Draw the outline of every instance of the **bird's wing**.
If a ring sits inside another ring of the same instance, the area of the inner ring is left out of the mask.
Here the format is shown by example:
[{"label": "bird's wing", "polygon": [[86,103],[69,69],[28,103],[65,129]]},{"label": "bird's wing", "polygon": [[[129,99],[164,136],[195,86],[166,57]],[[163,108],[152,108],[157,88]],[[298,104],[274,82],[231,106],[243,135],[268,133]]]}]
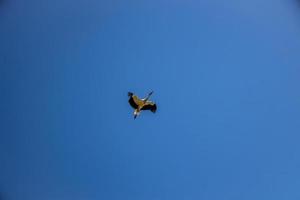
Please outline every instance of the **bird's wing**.
[{"label": "bird's wing", "polygon": [[147,101],[142,108],[142,110],[149,110],[154,113],[156,112],[157,108],[156,104],[155,103],[151,101]]},{"label": "bird's wing", "polygon": [[134,102],[135,102],[136,105],[141,107],[145,104],[143,100],[142,100],[138,97],[135,95],[132,96]]},{"label": "bird's wing", "polygon": [[132,108],[133,107],[135,109],[139,108],[138,107],[138,106],[134,100],[133,96],[131,96],[128,101]]},{"label": "bird's wing", "polygon": [[135,109],[139,108],[137,107],[142,107],[144,105],[144,101],[143,101],[136,96],[137,95],[133,95],[129,98],[129,102],[131,106]]}]

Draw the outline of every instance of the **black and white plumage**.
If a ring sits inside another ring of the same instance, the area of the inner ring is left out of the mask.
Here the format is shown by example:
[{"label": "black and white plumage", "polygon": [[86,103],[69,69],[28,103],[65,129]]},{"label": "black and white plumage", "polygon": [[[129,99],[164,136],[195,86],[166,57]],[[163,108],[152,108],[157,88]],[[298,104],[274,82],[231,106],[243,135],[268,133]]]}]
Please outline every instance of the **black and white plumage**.
[{"label": "black and white plumage", "polygon": [[153,102],[148,100],[153,93],[153,92],[154,91],[150,92],[146,98],[141,99],[137,96],[132,93],[133,92],[128,92],[129,99],[128,101],[132,108],[134,108],[134,119],[139,115],[142,110],[149,110],[154,113],[156,112],[157,108],[156,104]]}]

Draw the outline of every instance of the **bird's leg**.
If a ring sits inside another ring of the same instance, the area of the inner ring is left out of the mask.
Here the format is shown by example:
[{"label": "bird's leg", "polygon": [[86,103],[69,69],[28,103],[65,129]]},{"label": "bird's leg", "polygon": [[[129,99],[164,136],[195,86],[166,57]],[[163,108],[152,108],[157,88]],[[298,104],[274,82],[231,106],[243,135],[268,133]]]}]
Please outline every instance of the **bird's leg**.
[{"label": "bird's leg", "polygon": [[153,92],[152,90],[144,100],[145,103],[150,97],[153,93]]},{"label": "bird's leg", "polygon": [[153,91],[152,91],[148,94],[149,98],[153,93]]}]

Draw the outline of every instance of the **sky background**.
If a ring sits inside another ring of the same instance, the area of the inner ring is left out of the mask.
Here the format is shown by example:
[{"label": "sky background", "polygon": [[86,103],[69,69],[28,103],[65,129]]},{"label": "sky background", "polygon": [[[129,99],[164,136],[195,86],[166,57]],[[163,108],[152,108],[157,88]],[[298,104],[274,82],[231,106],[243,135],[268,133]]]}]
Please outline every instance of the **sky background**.
[{"label": "sky background", "polygon": [[[174,0],[130,1],[76,0],[2,0],[0,4],[0,189],[0,200],[212,200],[300,200],[300,91],[300,3],[295,0],[254,0],[250,1],[230,0]],[[133,110],[128,104],[127,92],[131,91],[142,97],[154,89],[152,100],[157,102],[158,113],[144,112],[134,121],[132,114]]]}]

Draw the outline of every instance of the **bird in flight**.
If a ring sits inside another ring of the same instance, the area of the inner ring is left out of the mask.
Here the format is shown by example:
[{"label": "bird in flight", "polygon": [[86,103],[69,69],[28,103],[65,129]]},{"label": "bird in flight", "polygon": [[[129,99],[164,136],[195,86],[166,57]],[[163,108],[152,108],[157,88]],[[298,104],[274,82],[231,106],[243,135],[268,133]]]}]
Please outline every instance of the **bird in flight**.
[{"label": "bird in flight", "polygon": [[154,113],[156,112],[157,108],[156,104],[153,102],[148,100],[153,93],[153,91],[151,91],[147,96],[146,98],[141,99],[137,96],[132,93],[133,92],[128,92],[128,93],[129,100],[128,101],[131,106],[134,110],[134,120],[139,115],[142,110],[149,110]]}]

